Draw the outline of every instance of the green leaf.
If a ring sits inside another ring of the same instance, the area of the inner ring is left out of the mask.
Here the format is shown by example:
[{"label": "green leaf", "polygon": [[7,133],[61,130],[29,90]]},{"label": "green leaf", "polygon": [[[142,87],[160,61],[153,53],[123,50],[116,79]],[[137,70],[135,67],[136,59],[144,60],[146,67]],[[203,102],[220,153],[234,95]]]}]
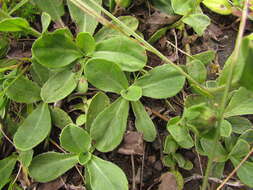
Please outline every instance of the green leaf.
[{"label": "green leaf", "polygon": [[[96,118],[92,124],[90,131],[90,136],[91,134],[92,139],[94,139],[96,143],[95,146],[99,151],[103,152],[107,152],[112,150],[118,146],[122,140],[123,138],[124,133],[126,129],[127,119],[128,117],[129,105],[128,101],[124,100],[123,98],[119,98],[109,106],[102,111]],[[121,116],[119,117],[114,117],[116,116]]]},{"label": "green leaf", "polygon": [[81,126],[85,124],[87,119],[86,120],[86,115],[84,114],[82,114],[78,116],[76,120],[76,125]]},{"label": "green leaf", "polygon": [[242,87],[235,91],[225,111],[225,117],[237,116],[238,115],[244,115],[253,114],[253,93]]},{"label": "green leaf", "polygon": [[80,153],[79,156],[78,160],[79,158],[79,163],[82,165],[86,165],[91,159],[92,158],[92,154],[89,152],[85,152],[87,153]]},{"label": "green leaf", "polygon": [[128,37],[122,36],[118,36],[116,37],[110,38],[97,43],[95,53],[94,51],[93,57],[95,58],[99,58],[114,62],[118,64],[124,72],[125,71],[130,71],[128,72],[138,71],[142,69],[145,65],[147,61],[147,57],[146,55],[145,48],[144,48],[133,39],[129,39]]},{"label": "green leaf", "polygon": [[243,139],[249,143],[250,144],[252,144],[253,142],[253,129],[252,128],[248,130],[247,130],[243,133],[242,134],[242,135],[238,138]]},{"label": "green leaf", "polygon": [[182,21],[193,28],[196,33],[200,36],[202,36],[207,27],[210,23],[211,22],[209,17],[208,16],[204,14],[199,14],[200,13],[196,14],[191,14],[188,16],[182,19]]},{"label": "green leaf", "polygon": [[202,62],[205,66],[212,62],[213,61],[215,57],[216,52],[212,50],[207,50],[209,51],[200,52],[202,53],[192,55],[193,58],[196,59],[197,59]]},{"label": "green leaf", "polygon": [[[97,42],[107,39],[108,39],[114,36],[122,36],[122,33],[118,31],[111,27],[107,27],[105,26],[99,30],[94,36]],[[131,29],[134,31],[136,31],[138,27],[139,23],[138,19],[133,16],[122,16],[117,18]],[[112,24],[116,24],[113,20],[112,23]]]},{"label": "green leaf", "polygon": [[225,162],[213,162],[212,167],[211,175],[210,175],[211,177],[222,178],[224,172]]},{"label": "green leaf", "polygon": [[26,31],[30,30],[30,26],[28,22],[25,19],[17,17],[13,17],[15,18],[7,18],[0,21],[0,32],[15,32]]},{"label": "green leaf", "polygon": [[83,129],[79,127],[72,125],[65,127],[62,131],[60,137],[60,142],[62,147],[69,152],[79,154],[79,153],[88,152],[91,146],[91,139],[88,133]]},{"label": "green leaf", "polygon": [[42,33],[46,32],[47,31],[49,26],[51,22],[51,17],[48,13],[44,12],[43,12],[41,16],[42,29]]},{"label": "green leaf", "polygon": [[191,11],[195,9],[196,5],[196,1],[194,0],[171,0],[171,4],[174,11],[176,13],[180,15],[186,15]]},{"label": "green leaf", "polygon": [[119,167],[112,163],[101,159],[95,156],[92,156],[92,158],[88,164],[86,165],[88,174],[89,176],[89,183],[92,189],[93,190],[99,190],[103,189],[110,190],[128,190],[128,182],[126,177],[124,173]]},{"label": "green leaf", "polygon": [[10,176],[11,176],[13,170],[15,166],[17,160],[16,156],[12,155],[13,156],[10,156],[2,160],[0,160],[0,189],[2,189],[8,181]]},{"label": "green leaf", "polygon": [[194,60],[186,64],[186,68],[189,75],[193,78],[200,83],[204,83],[206,81],[207,75],[207,71],[204,64],[200,61],[198,60]]},{"label": "green leaf", "polygon": [[122,90],[120,93],[123,98],[129,101],[137,101],[141,98],[142,94],[142,88],[132,85],[134,86],[131,86],[127,89],[126,90]]},{"label": "green leaf", "polygon": [[117,4],[118,5],[122,7],[126,8],[130,6],[132,2],[132,0],[115,0]]},{"label": "green leaf", "polygon": [[[250,63],[250,57],[252,54],[252,48],[250,48],[250,36],[245,36],[247,37],[244,37],[241,45],[238,59],[234,69],[233,78],[232,83],[238,83],[242,74],[246,62]],[[228,58],[222,71],[217,80],[220,86],[221,85],[225,85],[228,79],[229,73],[230,73],[231,65],[235,52],[233,52],[229,58]]]},{"label": "green leaf", "polygon": [[110,104],[110,100],[107,95],[101,92],[98,92],[91,100],[90,104],[88,108],[87,115],[86,127],[89,131],[93,122],[100,112],[101,112]]},{"label": "green leaf", "polygon": [[182,147],[187,149],[191,148],[194,144],[194,143],[187,128],[183,126],[182,126],[178,123],[174,123],[175,121],[179,119],[177,117],[170,120],[167,125],[167,129],[172,136],[175,141]]},{"label": "green leaf", "polygon": [[64,12],[64,5],[62,0],[36,0],[34,1],[37,6],[43,11],[48,13],[54,21],[59,21],[61,20],[61,16],[63,16]]},{"label": "green leaf", "polygon": [[134,101],[136,102],[131,102],[132,107],[135,117],[135,126],[139,132],[141,132],[143,135],[145,141],[151,142],[155,140],[157,134],[156,129],[152,121],[149,116],[144,107],[140,101]]},{"label": "green leaf", "polygon": [[[98,21],[92,16],[83,11],[69,0],[67,2],[71,17],[75,22],[77,26],[78,32],[87,32],[91,34],[91,36],[94,32],[98,24]],[[87,5],[95,11],[100,14],[100,12],[98,8],[92,3],[89,2],[89,0],[80,0]],[[97,3],[101,5],[102,1],[103,0],[95,0],[96,2]]]},{"label": "green leaf", "polygon": [[[253,68],[252,64],[253,56],[253,41],[246,37],[245,36],[244,41],[246,40],[250,41],[248,43],[247,49],[248,47],[248,52],[245,52],[245,58],[244,56],[245,61],[242,73],[241,74],[241,78],[240,76],[239,82],[241,85],[242,86],[246,88],[251,91],[253,91],[252,82],[253,84],[253,79],[252,74]],[[246,43],[245,41],[244,43]]]},{"label": "green leaf", "polygon": [[56,68],[63,67],[70,64],[76,60],[77,59],[82,57],[83,55],[82,53],[70,37],[68,32],[65,29],[65,34],[63,29],[59,29],[51,33],[46,33],[44,34],[39,38],[35,41],[32,47],[32,53],[33,55],[39,63],[47,67],[52,68]]},{"label": "green leaf", "polygon": [[230,3],[228,3],[230,2],[226,0],[222,0],[216,1],[218,0],[203,0],[203,4],[211,10],[219,14],[226,15],[228,15],[232,13],[232,7]]},{"label": "green leaf", "polygon": [[20,77],[9,80],[5,83],[7,90],[5,95],[10,99],[17,102],[24,103],[33,103],[37,101],[41,100],[40,95],[40,87],[35,83],[23,76],[20,76]]},{"label": "green leaf", "polygon": [[247,155],[247,154],[250,150],[250,144],[246,141],[242,139],[238,139],[237,143],[235,145],[231,151],[228,156],[230,158],[234,157],[235,158],[240,158],[238,159],[242,158]]},{"label": "green leaf", "polygon": [[163,152],[167,154],[175,153],[178,148],[178,144],[177,143],[173,138],[171,135],[168,135],[165,140],[164,144],[163,148],[164,146],[164,148]]},{"label": "green leaf", "polygon": [[53,73],[46,67],[40,64],[35,60],[32,61],[31,73],[34,80],[36,82],[40,85],[42,86],[50,77]]},{"label": "green leaf", "polygon": [[87,62],[87,63],[85,67],[85,74],[89,82],[96,87],[107,92],[114,92],[120,94],[121,90],[126,89],[127,89],[128,85],[128,82],[125,75],[118,65],[112,62],[106,60],[100,59],[92,59]]},{"label": "green leaf", "polygon": [[[213,160],[216,162],[223,162],[227,160],[227,156],[228,154],[220,142],[218,142],[216,146],[215,153]],[[215,143],[213,139],[203,138],[201,138],[200,141],[202,147],[205,154],[204,155],[210,156],[210,154],[211,154],[213,150],[213,146],[215,146]]]},{"label": "green leaf", "polygon": [[75,80],[75,73],[72,72],[68,70],[64,70],[64,71],[57,73],[51,77],[49,79],[43,86],[41,90],[41,97],[45,103],[46,102],[49,103],[56,102],[63,99],[69,95],[76,87],[77,84]]},{"label": "green leaf", "polygon": [[183,88],[185,81],[185,77],[180,74],[177,70],[170,65],[166,64],[161,66],[156,67],[150,71],[142,77],[137,80],[134,84],[140,87],[142,87],[143,92],[143,96],[145,96],[158,99],[168,98],[174,96]]},{"label": "green leaf", "polygon": [[18,158],[21,162],[24,167],[28,168],[32,160],[34,151],[31,149],[32,150],[25,151],[21,151],[19,155],[19,158]]},{"label": "green leaf", "polygon": [[88,82],[84,76],[81,76],[78,82],[77,89],[76,88],[77,92],[82,93],[87,93],[88,89]]},{"label": "green leaf", "polygon": [[95,39],[94,39],[92,35],[86,32],[82,32],[78,34],[76,38],[76,44],[80,49],[81,50],[86,54],[91,54],[95,51],[96,45]]},{"label": "green leaf", "polygon": [[220,134],[222,137],[229,137],[231,135],[232,131],[232,126],[227,120],[223,120],[221,123]]},{"label": "green leaf", "polygon": [[252,125],[250,121],[246,118],[238,116],[234,116],[232,117],[226,118],[226,120],[227,120],[231,123],[233,132],[238,134],[242,134],[243,133],[247,130],[252,128]]},{"label": "green leaf", "polygon": [[73,124],[73,122],[69,115],[63,110],[57,107],[55,107],[51,109],[50,110],[52,120],[52,124],[60,128],[61,129],[62,129],[66,126],[70,124]]},{"label": "green leaf", "polygon": [[51,127],[51,119],[49,110],[47,104],[42,104],[36,108],[24,121],[19,127],[17,131],[14,136],[14,143],[17,149],[24,151],[30,150],[31,149],[36,146],[44,140],[48,135],[50,131]]},{"label": "green leaf", "polygon": [[39,155],[34,158],[29,168],[29,172],[30,176],[38,182],[42,182],[43,183],[51,181],[57,178],[73,167],[78,163],[78,155],[72,154],[67,154],[52,152],[48,152]]},{"label": "green leaf", "polygon": [[[6,55],[9,49],[10,45],[9,46],[9,41],[7,37],[1,37],[0,42],[0,58],[4,58]],[[3,65],[5,67],[8,65]]]},{"label": "green leaf", "polygon": [[153,3],[154,7],[165,13],[169,15],[173,15],[174,13],[173,9],[171,5],[171,0],[152,0],[152,5]]},{"label": "green leaf", "polygon": [[[245,161],[240,167],[237,172],[237,176],[238,176],[241,182],[250,187],[253,187],[253,163],[248,161]],[[241,161],[236,158],[231,158],[232,164],[233,162],[234,167],[237,167]]]}]

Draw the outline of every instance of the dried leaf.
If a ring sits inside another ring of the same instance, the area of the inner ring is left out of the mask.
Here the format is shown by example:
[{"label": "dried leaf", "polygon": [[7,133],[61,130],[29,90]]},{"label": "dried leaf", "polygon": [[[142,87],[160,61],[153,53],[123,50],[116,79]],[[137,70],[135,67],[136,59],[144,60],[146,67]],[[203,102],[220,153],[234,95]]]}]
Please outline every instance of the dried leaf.
[{"label": "dried leaf", "polygon": [[132,131],[129,131],[125,134],[123,143],[119,149],[118,152],[125,155],[143,155],[144,153],[143,139],[143,135],[141,133]]},{"label": "dried leaf", "polygon": [[177,182],[175,177],[172,173],[168,172],[167,172],[163,174],[162,175],[160,178],[161,183],[160,184],[158,188],[158,190],[178,190],[177,186]]}]

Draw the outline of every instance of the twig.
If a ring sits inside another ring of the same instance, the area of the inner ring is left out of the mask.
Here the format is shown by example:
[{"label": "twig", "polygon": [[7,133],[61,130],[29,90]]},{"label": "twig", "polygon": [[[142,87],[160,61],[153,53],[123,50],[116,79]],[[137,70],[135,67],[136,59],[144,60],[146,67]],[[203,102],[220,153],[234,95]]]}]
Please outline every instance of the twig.
[{"label": "twig", "polygon": [[140,190],[142,190],[143,182],[144,167],[145,159],[145,157],[146,145],[144,141],[144,152],[142,158],[141,172],[140,179]]},{"label": "twig", "polygon": [[13,184],[17,181],[18,177],[20,174],[22,167],[22,165],[20,164],[18,172],[13,182],[11,183]]},{"label": "twig", "polygon": [[136,190],[136,186],[135,175],[135,169],[134,156],[135,155],[131,154],[131,158],[132,172],[132,190]]},{"label": "twig", "polygon": [[15,147],[14,143],[12,142],[10,138],[6,135],[2,128],[3,126],[2,122],[0,120],[0,131],[10,144],[11,144]]},{"label": "twig", "polygon": [[234,169],[227,177],[216,190],[221,190],[223,186],[227,184],[228,180],[233,176],[242,165],[249,157],[253,152],[253,147],[250,151],[238,165],[235,169],[234,167]]},{"label": "twig", "polygon": [[171,120],[167,117],[152,109],[146,106],[145,108],[152,113],[158,117],[166,121],[167,121]]},{"label": "twig", "polygon": [[[197,180],[205,178],[204,177],[200,175],[193,175],[193,176],[186,178],[185,178],[184,182],[187,183],[193,180]],[[238,181],[234,182],[232,181],[227,181],[225,184],[229,186],[236,187],[242,187],[245,185],[243,184]],[[220,183],[219,184],[223,182],[222,180],[217,178],[211,177],[209,177],[208,180],[216,183]],[[216,190],[218,190],[217,188]]]}]

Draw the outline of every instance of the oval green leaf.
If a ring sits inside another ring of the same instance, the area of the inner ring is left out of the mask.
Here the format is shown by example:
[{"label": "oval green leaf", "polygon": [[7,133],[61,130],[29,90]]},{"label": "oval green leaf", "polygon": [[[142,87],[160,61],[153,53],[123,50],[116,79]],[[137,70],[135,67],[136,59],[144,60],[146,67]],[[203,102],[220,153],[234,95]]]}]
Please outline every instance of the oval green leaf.
[{"label": "oval green leaf", "polygon": [[97,44],[96,49],[93,55],[94,58],[99,58],[114,62],[118,64],[123,71],[127,71],[132,72],[141,70],[145,65],[147,61],[147,57],[146,55],[145,48],[144,48],[133,39],[129,39],[128,37],[123,36],[119,36],[117,37],[109,38],[109,39],[102,41],[101,42]]},{"label": "oval green leaf", "polygon": [[91,146],[91,139],[89,134],[83,129],[79,127],[72,125],[65,127],[62,131],[60,137],[60,142],[62,147],[69,152],[79,154],[79,153],[88,152]]},{"label": "oval green leaf", "polygon": [[128,115],[129,107],[129,102],[122,98],[119,98],[114,102],[102,111],[96,118],[92,124],[90,131],[90,136],[91,134],[92,139],[94,139],[96,143],[95,146],[99,151],[103,152],[107,152],[112,150],[118,146],[122,140],[126,127]]},{"label": "oval green leaf", "polygon": [[75,80],[75,73],[72,72],[68,70],[64,70],[64,71],[57,73],[51,77],[49,79],[43,86],[41,90],[41,98],[42,98],[44,102],[51,103],[56,102],[63,99],[69,95],[76,87],[77,84]]},{"label": "oval green leaf", "polygon": [[183,88],[185,81],[185,77],[180,74],[175,68],[168,64],[164,64],[166,65],[159,66],[153,69],[146,74],[135,82],[134,85],[141,87],[142,87],[143,95],[149,97],[159,99],[168,98],[174,96]]},{"label": "oval green leaf", "polygon": [[61,30],[57,30],[52,33],[43,34],[42,36],[35,41],[32,47],[32,53],[33,55],[39,63],[47,67],[52,68],[57,68],[66,66],[73,62],[77,59],[82,57],[83,55],[82,53],[70,37],[68,33],[60,32],[58,32],[62,30],[60,29]]},{"label": "oval green leaf", "polygon": [[30,176],[36,180],[37,182],[41,182],[43,183],[51,181],[57,178],[73,167],[78,163],[78,155],[72,154],[67,154],[52,152],[48,152],[39,155],[34,158],[29,168],[29,172]]},{"label": "oval green leaf", "polygon": [[125,75],[118,65],[112,62],[106,60],[100,59],[92,59],[87,62],[87,63],[85,67],[85,74],[89,82],[96,87],[102,90],[109,92],[114,92],[119,94],[123,89],[127,89],[128,85],[128,82]]},{"label": "oval green leaf", "polygon": [[126,177],[124,173],[119,167],[112,163],[101,159],[95,156],[92,156],[92,158],[88,163],[87,165],[86,165],[89,178],[89,183],[92,189],[93,190],[99,190],[103,189],[112,190],[128,190],[128,182]]},{"label": "oval green leaf", "polygon": [[132,85],[134,86],[130,86],[127,90],[122,90],[120,93],[123,98],[129,101],[137,101],[141,98],[142,94],[142,88]]},{"label": "oval green leaf", "polygon": [[24,151],[30,150],[31,149],[36,146],[44,140],[48,135],[50,131],[51,127],[51,119],[49,109],[47,104],[42,104],[36,108],[24,121],[18,129],[14,136],[14,143],[17,149]]},{"label": "oval green leaf", "polygon": [[78,34],[76,38],[76,44],[80,49],[81,50],[86,54],[92,54],[95,50],[96,44],[95,40],[92,35],[86,32],[82,32]]},{"label": "oval green leaf", "polygon": [[52,120],[52,124],[61,129],[62,129],[66,126],[70,124],[73,124],[73,122],[69,115],[63,110],[61,108],[55,107],[51,109],[50,110]]}]

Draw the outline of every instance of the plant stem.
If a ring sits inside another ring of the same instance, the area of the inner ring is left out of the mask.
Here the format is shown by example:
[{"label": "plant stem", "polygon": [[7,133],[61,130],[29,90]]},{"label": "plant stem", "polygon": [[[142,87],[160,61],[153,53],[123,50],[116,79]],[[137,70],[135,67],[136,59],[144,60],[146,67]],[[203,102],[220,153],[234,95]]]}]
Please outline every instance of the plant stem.
[{"label": "plant stem", "polygon": [[239,57],[240,49],[242,42],[247,18],[248,10],[249,0],[245,0],[244,8],[239,30],[237,37],[234,53],[232,57],[230,68],[229,72],[228,77],[224,91],[220,107],[220,110],[218,114],[217,130],[215,135],[215,139],[214,140],[215,144],[211,153],[209,157],[204,179],[203,184],[201,190],[206,190],[208,184],[208,180],[213,161],[216,149],[220,135],[220,130],[222,121],[224,118],[224,114],[228,99],[228,97],[232,82],[234,70],[236,63]]},{"label": "plant stem", "polygon": [[103,17],[98,13],[91,8],[81,0],[69,0],[73,3],[79,8],[83,11],[98,19],[98,21],[105,25],[113,28],[119,31],[125,35],[130,36],[130,35],[134,37],[137,41],[149,51],[157,55],[160,59],[166,63],[171,64],[179,73],[187,78],[191,83],[195,85],[202,91],[210,96],[212,96],[210,92],[196,81],[189,75],[179,66],[175,64],[165,56],[158,50],[155,48],[140,36],[134,31],[126,25],[123,23],[108,11],[105,9],[100,5],[94,1],[90,0],[91,3],[93,4],[101,11],[107,16],[113,20],[117,25],[118,26],[116,26]]}]

